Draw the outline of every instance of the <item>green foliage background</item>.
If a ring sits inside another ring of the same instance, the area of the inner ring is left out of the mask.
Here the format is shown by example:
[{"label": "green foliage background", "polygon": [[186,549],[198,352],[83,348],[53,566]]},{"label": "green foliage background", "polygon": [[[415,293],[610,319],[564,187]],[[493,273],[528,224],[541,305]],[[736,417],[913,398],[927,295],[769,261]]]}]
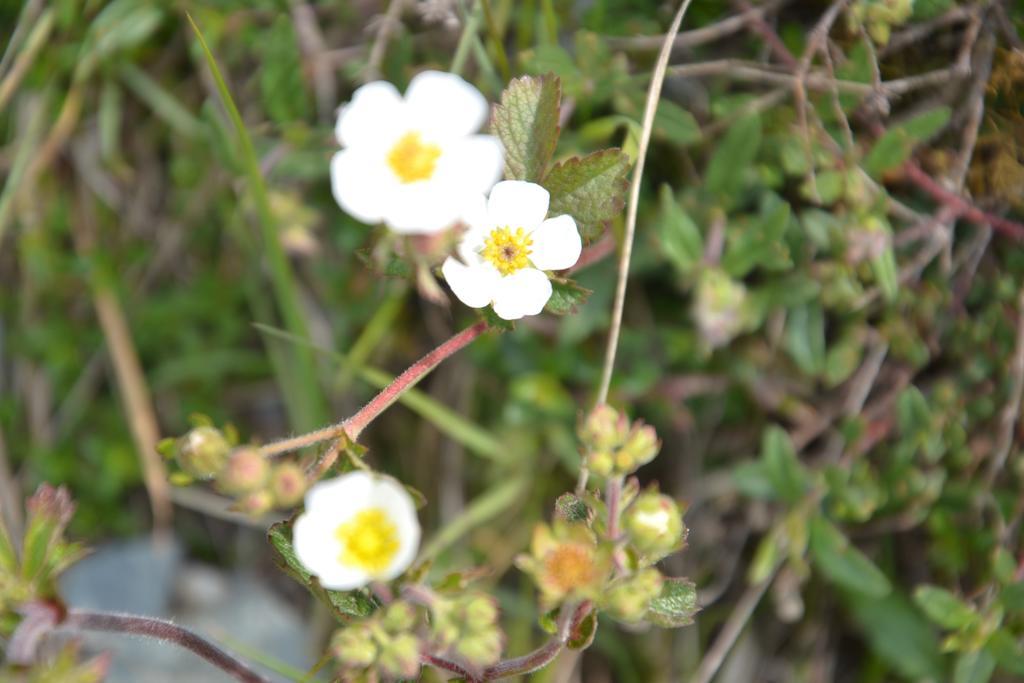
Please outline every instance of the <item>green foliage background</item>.
[{"label": "green foliage background", "polygon": [[[771,581],[740,651],[758,680],[1009,680],[1024,675],[1020,394],[1024,363],[1024,254],[1017,236],[948,214],[904,172],[911,156],[934,178],[954,173],[974,102],[986,105],[959,189],[984,211],[1020,217],[1022,189],[1020,9],[1012,3],[972,5],[919,1],[905,29],[960,10],[966,16],[891,54],[868,44],[841,18],[833,32],[836,78],[870,87],[876,50],[884,83],[955,65],[972,15],[980,28],[967,53],[972,77],[953,75],[871,109],[862,93],[809,88],[804,116],[789,86],[737,77],[739,63],[689,76],[684,66],[724,59],[767,62],[764,35],[742,30],[674,52],[648,162],[613,400],[658,427],[663,455],[640,475],[689,504],[690,547],[668,565],[700,586],[705,608],[692,628],[636,635],[603,626],[584,662],[584,677],[606,671],[616,681],[683,680],[751,585]],[[93,541],[150,527],[137,455],[93,305],[97,292],[112,292],[124,311],[164,435],[183,433],[193,412],[236,424],[244,436],[267,440],[349,415],[383,382],[473,318],[461,304],[443,307],[422,297],[397,263],[390,278],[373,271],[382,233],[348,219],[331,199],[328,177],[334,110],[362,80],[383,7],[371,2],[30,1],[0,5],[0,41],[17,41],[0,73],[0,423],[7,460],[25,492],[41,481],[69,484],[80,505],[72,532]],[[612,297],[614,258],[604,258],[577,275],[593,294],[574,316],[535,318],[509,333],[485,337],[432,373],[411,401],[388,412],[365,433],[372,463],[424,492],[428,551],[444,568],[484,563],[498,576],[511,650],[524,650],[536,639],[530,582],[508,568],[558,494],[571,487],[578,459],[574,428],[597,383]],[[430,21],[412,7],[388,42],[381,72],[401,87],[421,68],[451,69],[452,57],[493,102],[512,76],[553,72],[561,78],[567,118],[554,160],[616,144],[633,155],[655,50],[630,39],[663,32],[674,8],[659,2],[493,1],[454,7],[470,30]],[[799,58],[826,3],[788,3],[768,17],[786,49]],[[253,149],[240,141],[184,15],[195,17],[224,73]],[[229,565],[217,542],[243,532],[200,524],[200,514],[179,508],[178,529],[198,552]],[[726,334],[714,340],[697,323],[702,291],[728,314]],[[708,26],[740,11],[727,2],[695,2],[684,28]],[[98,248],[82,249],[81,230],[92,231]]]}]

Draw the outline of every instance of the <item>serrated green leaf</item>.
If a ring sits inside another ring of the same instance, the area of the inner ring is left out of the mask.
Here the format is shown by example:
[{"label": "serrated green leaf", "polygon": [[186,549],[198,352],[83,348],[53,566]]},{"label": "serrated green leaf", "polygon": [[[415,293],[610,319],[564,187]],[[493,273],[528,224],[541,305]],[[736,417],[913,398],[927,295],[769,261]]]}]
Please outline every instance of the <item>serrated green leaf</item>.
[{"label": "serrated green leaf", "polygon": [[891,585],[885,574],[866,556],[853,546],[841,531],[819,514],[811,518],[810,531],[810,546],[812,558],[815,565],[827,579],[839,586],[868,597],[879,598],[888,594],[891,590]]},{"label": "serrated green leaf", "polygon": [[743,185],[744,175],[757,156],[761,140],[761,122],[759,117],[755,115],[742,118],[733,124],[717,146],[708,164],[705,180],[705,188],[710,192],[718,195],[731,202]]},{"label": "serrated green leaf", "polygon": [[773,425],[767,428],[763,434],[761,454],[766,474],[777,497],[791,504],[795,504],[802,499],[808,487],[809,478],[805,469],[798,459],[789,436],[782,428]]},{"label": "serrated green leaf", "polygon": [[686,275],[702,260],[704,251],[703,238],[698,227],[680,205],[670,187],[666,184],[661,187],[659,194],[660,207],[659,238],[665,255],[681,274]]},{"label": "serrated green leaf", "polygon": [[687,578],[666,578],[659,596],[651,600],[646,617],[653,624],[667,628],[675,628],[692,624],[694,616],[698,610],[695,584]]},{"label": "serrated green leaf", "polygon": [[302,584],[317,598],[326,604],[339,618],[365,617],[375,610],[375,604],[363,593],[358,591],[346,592],[325,589],[297,558],[291,540],[291,522],[280,522],[271,526],[268,532],[268,539],[275,552],[275,562],[284,571]]},{"label": "serrated green leaf", "polygon": [[630,159],[619,150],[612,148],[593,153],[583,157],[573,157],[554,165],[541,183],[551,194],[549,216],[568,214],[574,218],[584,240],[589,241],[599,235],[604,225],[618,214],[624,206],[627,185],[626,176],[630,167]]},{"label": "serrated green leaf", "polygon": [[569,522],[586,522],[590,516],[590,510],[584,501],[572,493],[564,493],[556,499],[555,506],[555,514],[556,518]]},{"label": "serrated green leaf", "polygon": [[570,280],[552,280],[552,295],[545,306],[546,311],[555,315],[564,315],[576,313],[579,306],[583,305],[592,293],[592,290],[587,289]]},{"label": "serrated green leaf", "polygon": [[936,586],[922,585],[915,590],[913,596],[914,601],[930,620],[946,629],[958,629],[976,620],[978,616],[971,607],[947,590]]},{"label": "serrated green leaf", "polygon": [[505,177],[511,179],[538,182],[544,175],[555,149],[559,135],[559,122],[561,91],[560,80],[552,74],[538,77],[526,76],[511,81],[503,93],[500,104],[495,107],[492,124],[493,129],[500,139],[505,149]]}]

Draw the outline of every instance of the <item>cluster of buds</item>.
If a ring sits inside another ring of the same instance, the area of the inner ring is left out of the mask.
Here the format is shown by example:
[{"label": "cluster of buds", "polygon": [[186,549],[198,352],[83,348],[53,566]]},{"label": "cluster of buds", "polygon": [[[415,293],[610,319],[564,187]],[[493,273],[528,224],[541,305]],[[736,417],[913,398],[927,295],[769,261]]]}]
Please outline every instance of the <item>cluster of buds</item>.
[{"label": "cluster of buds", "polygon": [[347,673],[361,672],[365,680],[394,679],[416,679],[420,666],[419,656],[421,647],[420,640],[413,632],[418,620],[415,608],[406,602],[396,601],[366,620],[346,627],[336,632],[331,642],[331,651]]},{"label": "cluster of buds", "polygon": [[200,424],[180,438],[164,440],[159,448],[162,453],[175,459],[181,471],[177,480],[182,483],[211,480],[218,491],[236,499],[236,510],[258,517],[272,509],[290,509],[301,503],[307,487],[305,475],[300,465],[290,461],[282,461],[272,465],[256,447],[234,445],[235,438],[208,424]]},{"label": "cluster of buds", "polygon": [[625,511],[623,517],[623,527],[631,545],[637,552],[642,565],[648,565],[682,549],[685,544],[687,530],[682,519],[682,511],[677,503],[671,498],[652,488],[640,494],[637,498]]},{"label": "cluster of buds", "polygon": [[627,417],[605,403],[594,409],[586,418],[580,428],[579,435],[583,446],[588,467],[594,473],[603,477],[627,475],[652,460],[660,448],[660,443],[653,428],[638,421],[630,423]]},{"label": "cluster of buds", "polygon": [[852,30],[863,26],[874,41],[881,46],[888,43],[893,27],[901,25],[907,21],[913,13],[914,0],[859,0],[851,5],[848,14],[848,22]]},{"label": "cluster of buds", "polygon": [[504,637],[498,623],[499,612],[495,599],[479,592],[471,592],[454,598],[436,597],[431,604],[433,636],[440,648],[456,656],[473,668],[481,668],[494,663],[500,659],[503,647]]}]

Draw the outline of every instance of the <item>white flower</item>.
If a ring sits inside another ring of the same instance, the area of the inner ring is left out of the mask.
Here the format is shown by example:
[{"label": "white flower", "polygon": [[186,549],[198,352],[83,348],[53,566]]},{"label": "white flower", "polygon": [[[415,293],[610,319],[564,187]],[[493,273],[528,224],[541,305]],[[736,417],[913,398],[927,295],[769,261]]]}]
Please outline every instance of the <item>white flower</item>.
[{"label": "white flower", "polygon": [[457,219],[469,196],[487,192],[503,173],[503,147],[495,136],[475,134],[489,117],[489,104],[478,90],[455,74],[426,70],[413,78],[403,98],[391,83],[380,81],[368,83],[356,90],[351,101],[340,109],[335,134],[343,149],[335,154],[330,165],[333,195],[344,210],[364,223],[384,223],[397,233],[435,233],[449,226]]},{"label": "white flower", "polygon": [[540,313],[552,294],[552,286],[545,271],[569,268],[576,263],[581,253],[582,243],[573,217],[563,215],[545,220],[549,204],[549,193],[542,186],[522,181],[504,181],[495,185],[486,201],[481,195],[463,216],[469,228],[462,236],[457,252],[461,260],[449,256],[442,266],[443,275],[456,296],[467,306],[478,308],[492,304],[496,314],[507,321]]},{"label": "white flower", "polygon": [[374,580],[390,580],[404,572],[416,556],[421,532],[414,503],[408,492],[392,479],[364,472],[352,472],[336,478],[315,484],[306,494],[304,511],[295,522],[293,530],[293,546],[299,561],[313,574],[317,576],[321,585],[328,589],[349,590],[363,586]]}]

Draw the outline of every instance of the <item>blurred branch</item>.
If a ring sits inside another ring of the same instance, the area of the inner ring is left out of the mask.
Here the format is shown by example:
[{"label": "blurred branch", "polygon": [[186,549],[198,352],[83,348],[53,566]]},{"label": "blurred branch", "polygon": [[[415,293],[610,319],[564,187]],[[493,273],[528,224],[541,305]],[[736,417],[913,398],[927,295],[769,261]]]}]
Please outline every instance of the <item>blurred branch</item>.
[{"label": "blurred branch", "polygon": [[[747,6],[742,13],[731,16],[707,26],[679,33],[671,40],[671,49],[676,50],[697,47],[720,39],[739,32],[751,22],[774,12],[788,4],[791,0],[773,0],[757,7]],[[665,36],[661,35],[651,36],[607,37],[606,41],[612,49],[641,52],[657,50],[665,44]]]},{"label": "blurred branch", "polygon": [[[159,430],[152,402],[138,355],[122,308],[114,289],[103,280],[103,275],[94,267],[90,272],[89,280],[95,309],[103,332],[143,473],[153,515],[154,529],[158,534],[166,533],[173,517],[166,470],[156,448],[159,437]],[[97,241],[95,219],[91,199],[84,186],[80,186],[75,219],[71,221],[76,250],[85,261],[94,260]]]},{"label": "blurred branch", "polygon": [[146,637],[177,645],[193,653],[242,683],[271,683],[271,681],[253,670],[244,663],[192,631],[164,620],[146,617],[122,614],[89,611],[71,608],[62,625],[76,630],[111,632]]},{"label": "blurred branch", "polygon": [[19,53],[10,70],[0,82],[0,113],[5,109],[9,101],[41,50],[47,43],[55,22],[54,10],[51,8],[46,10],[38,19],[27,39],[24,50]]},{"label": "blurred branch", "polygon": [[378,25],[376,37],[371,47],[364,74],[364,81],[372,81],[381,78],[381,68],[385,55],[387,46],[392,36],[400,24],[400,18],[404,5],[404,0],[390,0],[386,13],[378,18]]}]

